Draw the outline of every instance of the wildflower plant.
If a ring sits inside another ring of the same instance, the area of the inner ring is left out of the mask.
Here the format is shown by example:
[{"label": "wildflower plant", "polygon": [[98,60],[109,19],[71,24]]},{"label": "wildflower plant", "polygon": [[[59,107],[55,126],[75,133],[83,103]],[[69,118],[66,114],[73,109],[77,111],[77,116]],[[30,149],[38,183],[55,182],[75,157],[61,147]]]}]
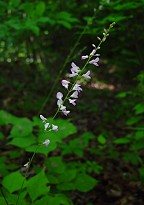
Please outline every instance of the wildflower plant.
[{"label": "wildflower plant", "polygon": [[[60,91],[56,93],[57,107],[57,109],[51,121],[49,121],[46,117],[41,114],[40,113],[40,118],[42,122],[44,131],[45,132],[49,135],[49,132],[57,132],[59,129],[58,125],[54,123],[54,121],[56,117],[59,113],[61,113],[66,116],[68,116],[71,112],[67,105],[68,104],[71,106],[76,106],[79,95],[83,90],[80,84],[79,83],[82,78],[89,79],[91,79],[91,71],[86,69],[88,64],[91,64],[97,67],[99,66],[99,60],[100,60],[98,52],[102,43],[104,42],[109,34],[110,29],[114,26],[115,23],[112,23],[107,30],[105,28],[102,39],[98,38],[100,42],[99,43],[97,47],[95,44],[92,44],[92,51],[88,54],[81,56],[81,60],[86,61],[83,67],[81,68],[74,62],[72,62],[68,76],[68,79],[63,79],[61,80],[61,84],[67,92],[65,95]],[[19,192],[18,197],[16,201],[16,205],[20,204],[20,195],[21,195],[24,184],[28,175],[28,172],[36,153],[40,146],[46,146],[48,150],[48,148],[51,142],[49,138],[50,137],[47,137],[39,144],[36,147],[35,151],[30,159],[23,165],[26,170],[23,183],[22,182],[21,188]]]},{"label": "wildflower plant", "polygon": [[[58,113],[62,113],[66,116],[68,116],[70,114],[70,110],[67,110],[66,103],[67,100],[71,105],[76,106],[78,98],[79,98],[79,93],[83,91],[80,84],[77,82],[79,82],[81,78],[91,79],[91,74],[90,70],[86,71],[86,68],[88,64],[91,64],[97,67],[100,65],[98,63],[100,59],[99,56],[101,55],[97,53],[100,48],[101,45],[106,39],[109,35],[109,33],[110,29],[114,26],[115,22],[113,22],[109,27],[108,29],[104,29],[103,38],[97,37],[100,42],[99,43],[97,47],[95,44],[92,44],[93,49],[92,50],[90,53],[82,56],[81,57],[82,60],[86,60],[86,62],[82,68],[81,68],[78,66],[73,62],[72,61],[70,71],[72,72],[68,75],[69,79],[73,79],[73,82],[70,82],[70,80],[65,80],[64,78],[61,82],[62,85],[67,91],[65,98],[62,92],[57,92],[56,96],[57,100],[57,105],[58,107],[56,112],[53,117],[53,121],[55,119],[58,114]],[[50,132],[51,131],[58,131],[58,126],[50,123],[51,122],[47,122],[47,118],[46,118],[42,115],[40,115],[40,119],[41,119],[44,125],[44,131]],[[49,139],[45,139],[45,140],[42,144],[46,146],[47,146],[50,144],[50,140]]]}]

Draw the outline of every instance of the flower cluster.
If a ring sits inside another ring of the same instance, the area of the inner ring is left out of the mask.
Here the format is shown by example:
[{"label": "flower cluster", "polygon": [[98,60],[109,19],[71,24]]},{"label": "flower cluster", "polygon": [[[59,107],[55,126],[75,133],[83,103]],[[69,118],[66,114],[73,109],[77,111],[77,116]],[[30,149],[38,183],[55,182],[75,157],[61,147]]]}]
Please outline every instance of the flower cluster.
[{"label": "flower cluster", "polygon": [[40,118],[44,124],[44,128],[45,132],[48,128],[48,131],[54,130],[52,131],[58,131],[58,127],[59,126],[48,123],[46,118],[42,115],[40,115]]},{"label": "flower cluster", "polygon": [[[44,130],[47,131],[45,130],[52,131],[53,130],[54,131],[58,131],[58,126],[47,122],[47,119],[42,115],[40,115],[40,118],[44,124]],[[41,144],[45,144],[43,145],[48,146],[50,144],[50,140],[49,139],[45,139],[45,141]]]},{"label": "flower cluster", "polygon": [[[85,69],[81,69],[73,62],[72,61],[70,70],[71,72],[68,76],[69,78],[73,78],[76,77],[76,79],[73,84],[70,81],[66,80],[62,80],[61,83],[64,88],[68,90],[68,94],[66,96],[64,100],[63,99],[63,94],[60,92],[59,91],[56,95],[58,108],[58,111],[60,111],[65,115],[67,116],[70,112],[69,110],[66,110],[66,106],[64,104],[66,100],[68,100],[70,104],[74,105],[74,106],[76,105],[76,101],[78,98],[79,92],[83,91],[82,90],[81,86],[78,84],[78,80],[82,77],[89,79],[91,79],[90,73],[89,69],[86,73],[83,74],[83,70]],[[96,54],[96,47],[93,43],[92,45],[94,48],[90,54],[81,57],[82,60],[88,59],[88,63],[93,65],[98,66],[99,57],[95,57],[97,58],[91,60],[92,57],[97,56],[100,54]],[[85,67],[86,66],[82,67],[85,68]],[[70,86],[71,84],[71,88]]]},{"label": "flower cluster", "polygon": [[[58,113],[58,112],[62,112],[63,114],[67,116],[70,112],[71,111],[66,109],[65,103],[66,99],[71,105],[76,106],[76,102],[79,96],[79,93],[82,92],[82,89],[80,84],[78,84],[78,80],[82,78],[83,77],[87,79],[91,79],[90,73],[89,69],[85,74],[84,72],[85,68],[88,63],[93,65],[98,66],[99,57],[96,57],[100,55],[98,54],[96,54],[97,49],[100,49],[100,47],[96,47],[93,43],[92,45],[94,48],[90,54],[82,56],[81,59],[83,60],[87,59],[87,61],[84,67],[81,69],[73,62],[71,63],[71,67],[70,69],[71,73],[67,76],[70,78],[75,78],[74,82],[72,84],[70,81],[66,80],[62,80],[61,83],[64,88],[68,91],[66,96],[65,99],[62,92],[57,92],[56,96],[57,100],[57,104],[58,108],[56,113],[53,118],[53,120]],[[44,130],[53,131],[51,130],[58,131],[58,126],[48,123],[46,118],[42,115],[40,115],[40,117],[44,124]],[[48,146],[51,140],[47,139],[42,143],[47,146]],[[95,57],[97,58],[94,58]],[[93,58],[95,59],[92,59]]]}]

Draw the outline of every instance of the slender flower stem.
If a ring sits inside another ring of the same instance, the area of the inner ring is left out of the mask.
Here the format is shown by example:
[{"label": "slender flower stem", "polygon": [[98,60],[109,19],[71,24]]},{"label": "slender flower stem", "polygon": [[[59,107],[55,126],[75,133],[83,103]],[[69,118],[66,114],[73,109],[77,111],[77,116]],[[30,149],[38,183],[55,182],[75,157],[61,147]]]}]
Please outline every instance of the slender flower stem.
[{"label": "slender flower stem", "polygon": [[7,205],[9,205],[8,201],[7,200],[3,191],[1,187],[0,189],[1,193]]},{"label": "slender flower stem", "polygon": [[19,192],[18,197],[16,203],[16,205],[18,205],[19,199],[20,199],[20,195],[22,191],[23,187],[27,177],[29,169],[30,169],[30,166],[38,149],[40,145],[37,145],[36,149],[29,161],[28,163],[28,167],[24,176],[24,179],[22,183],[21,188]]}]

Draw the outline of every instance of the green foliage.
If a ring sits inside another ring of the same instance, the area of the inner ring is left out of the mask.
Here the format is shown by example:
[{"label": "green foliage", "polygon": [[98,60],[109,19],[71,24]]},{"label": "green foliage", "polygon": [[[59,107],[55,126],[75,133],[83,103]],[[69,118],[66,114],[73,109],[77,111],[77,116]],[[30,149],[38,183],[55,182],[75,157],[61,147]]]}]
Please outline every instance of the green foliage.
[{"label": "green foliage", "polygon": [[[65,194],[65,192],[75,190],[82,192],[87,192],[94,188],[97,184],[98,180],[91,176],[92,171],[97,174],[101,173],[102,167],[95,162],[87,161],[85,166],[78,162],[75,163],[73,162],[66,163],[64,159],[66,155],[74,154],[79,157],[84,157],[84,151],[88,148],[90,141],[96,137],[91,133],[87,132],[78,137],[74,139],[69,140],[68,144],[64,144],[64,140],[77,132],[76,127],[72,123],[67,120],[60,119],[56,119],[54,123],[59,126],[58,132],[43,132],[43,124],[39,118],[35,117],[31,120],[25,118],[17,117],[1,109],[0,121],[3,126],[9,126],[9,133],[7,137],[6,135],[8,141],[7,146],[13,145],[15,148],[15,150],[11,150],[8,158],[2,156],[0,159],[3,166],[1,166],[1,173],[3,176],[3,180],[2,184],[6,191],[5,195],[9,203],[12,199],[10,198],[14,197],[12,204],[16,204],[17,199],[16,195],[12,196],[12,194],[18,193],[22,188],[22,192],[20,196],[19,203],[23,202],[24,205],[30,201],[34,204],[46,203],[46,201],[50,203],[57,204],[71,205],[72,203]],[[17,170],[17,166],[7,165],[5,164],[11,159],[15,160],[23,154],[22,150],[29,152],[41,153],[47,156],[48,154],[57,149],[58,147],[61,151],[62,155],[60,156],[49,156],[44,162],[46,169],[45,171],[39,169],[38,164],[34,167],[35,175],[26,180]],[[42,142],[48,137],[52,143],[47,147],[43,145],[34,145]],[[50,187],[53,186],[53,191],[51,191],[55,193],[52,197]],[[34,129],[38,130],[37,131],[37,138],[34,134]],[[52,118],[49,118],[48,121],[52,123]],[[4,203],[3,199],[1,199],[2,203]],[[12,171],[10,174],[10,169]]]},{"label": "green foliage", "polygon": [[4,178],[2,184],[10,193],[12,193],[18,190],[20,190],[21,187],[24,179],[24,178],[18,171],[13,173],[12,173],[8,175],[5,177]]},{"label": "green foliage", "polygon": [[46,185],[48,181],[46,176],[45,175],[44,171],[42,171],[35,176],[28,180],[28,181],[26,185],[28,194],[29,194],[32,201],[36,200],[38,198],[43,195],[47,194],[49,191],[50,189],[51,188]]}]

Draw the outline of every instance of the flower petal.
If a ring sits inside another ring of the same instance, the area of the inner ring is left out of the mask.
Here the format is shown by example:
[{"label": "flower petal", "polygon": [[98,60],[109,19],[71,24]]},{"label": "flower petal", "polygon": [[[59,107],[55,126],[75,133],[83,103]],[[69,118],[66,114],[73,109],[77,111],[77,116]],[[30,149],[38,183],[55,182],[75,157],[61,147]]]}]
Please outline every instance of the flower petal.
[{"label": "flower petal", "polygon": [[50,144],[50,140],[48,139],[47,139],[41,144],[45,144],[43,145],[48,146]]},{"label": "flower petal", "polygon": [[69,102],[73,105],[75,106],[76,104],[75,100],[76,102],[76,99],[69,99]]},{"label": "flower petal", "polygon": [[63,95],[61,92],[58,92],[56,95],[57,99],[62,99]]},{"label": "flower petal", "polygon": [[82,89],[79,84],[76,83],[73,88],[73,90],[75,90],[79,92],[83,90]]},{"label": "flower petal", "polygon": [[81,56],[81,59],[84,60],[88,58],[90,56],[86,55],[85,56]]},{"label": "flower petal", "polygon": [[71,112],[69,111],[63,110],[65,111],[62,111],[65,116],[66,114],[66,116]]},{"label": "flower petal", "polygon": [[48,120],[42,115],[40,115],[40,119],[43,121],[44,121]]},{"label": "flower petal", "polygon": [[73,74],[69,74],[69,76],[70,78],[78,75],[78,73],[71,73]]},{"label": "flower petal", "polygon": [[57,102],[57,105],[60,107],[62,105],[63,101],[64,100],[59,99]]},{"label": "flower petal", "polygon": [[58,126],[52,124],[52,130],[57,131],[58,131]]},{"label": "flower petal", "polygon": [[75,91],[70,97],[74,98],[78,98],[78,91]]},{"label": "flower petal", "polygon": [[67,90],[68,88],[68,86],[70,82],[66,80],[62,80],[62,86],[66,88]]},{"label": "flower petal", "polygon": [[61,105],[60,108],[60,110],[63,110],[61,111],[66,110],[66,106]]},{"label": "flower petal", "polygon": [[82,75],[82,76],[88,79],[92,78],[90,76],[90,71],[86,71],[88,72]]},{"label": "flower petal", "polygon": [[49,126],[50,128],[50,124],[49,123],[45,123],[44,125],[45,131]]}]

